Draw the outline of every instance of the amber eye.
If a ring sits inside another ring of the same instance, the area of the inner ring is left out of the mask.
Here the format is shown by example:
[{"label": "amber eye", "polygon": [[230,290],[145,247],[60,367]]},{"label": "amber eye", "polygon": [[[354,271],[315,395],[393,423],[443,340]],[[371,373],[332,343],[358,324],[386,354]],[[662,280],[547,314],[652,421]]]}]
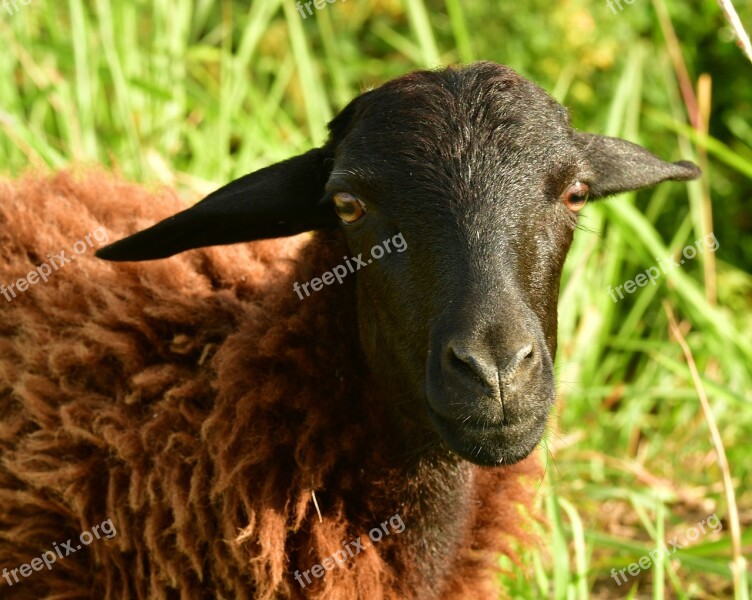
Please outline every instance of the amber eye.
[{"label": "amber eye", "polygon": [[588,201],[589,191],[589,186],[586,184],[578,181],[568,187],[564,195],[564,204],[572,211],[576,212],[582,209]]},{"label": "amber eye", "polygon": [[342,192],[333,194],[333,200],[335,207],[335,211],[342,221],[346,223],[352,223],[364,216],[366,212],[366,208],[364,203],[352,194]]}]

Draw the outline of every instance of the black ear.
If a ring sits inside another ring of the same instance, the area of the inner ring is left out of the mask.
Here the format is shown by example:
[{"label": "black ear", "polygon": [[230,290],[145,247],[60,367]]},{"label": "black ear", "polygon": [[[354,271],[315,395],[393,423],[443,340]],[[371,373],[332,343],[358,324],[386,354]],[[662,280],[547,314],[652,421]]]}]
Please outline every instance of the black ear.
[{"label": "black ear", "polygon": [[162,221],[147,229],[100,249],[96,254],[99,258],[115,261],[137,261],[164,258],[189,249],[291,235],[337,224],[331,203],[321,203],[331,166],[331,152],[327,146],[281,162],[244,176],[217,190],[192,207]]},{"label": "black ear", "polygon": [[149,228],[105,247],[95,253],[98,258],[115,261],[137,261],[165,258],[186,250],[214,245],[222,245],[268,238],[288,236],[311,230],[335,226],[339,221],[334,212],[333,205],[325,194],[325,186],[332,169],[336,149],[349,132],[372,92],[367,92],[352,100],[329,124],[329,140],[325,146],[246,175],[217,190],[192,207],[164,220]]},{"label": "black ear", "polygon": [[651,186],[667,180],[689,180],[698,178],[701,174],[700,169],[691,162],[681,161],[674,163],[665,162],[642,147],[622,139],[586,133],[575,132],[575,142],[581,148],[594,172],[594,177],[590,184],[590,198],[598,198],[622,192]]}]

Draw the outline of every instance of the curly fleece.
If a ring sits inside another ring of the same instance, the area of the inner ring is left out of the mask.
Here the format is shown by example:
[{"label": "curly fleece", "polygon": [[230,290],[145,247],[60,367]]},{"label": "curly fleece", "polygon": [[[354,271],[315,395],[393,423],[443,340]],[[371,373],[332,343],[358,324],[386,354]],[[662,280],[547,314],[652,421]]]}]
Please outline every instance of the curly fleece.
[{"label": "curly fleece", "polygon": [[[390,428],[374,376],[368,373],[358,343],[353,277],[301,301],[292,291],[292,281],[306,281],[337,264],[348,251],[340,235],[334,232],[195,251],[153,263],[110,264],[96,259],[91,249],[9,302],[0,295],[0,567],[14,568],[109,518],[118,531],[111,539],[101,539],[10,587],[0,578],[2,598],[270,599],[275,598],[418,598],[434,589],[441,598],[489,598],[498,593],[498,553],[514,556],[519,541],[530,543],[526,517],[540,469],[535,457],[509,467],[485,469],[430,455],[406,461],[394,455]],[[0,282],[8,285],[101,226],[114,240],[185,208],[174,192],[137,187],[100,172],[65,173],[0,183]],[[433,582],[417,582],[424,515],[432,511],[462,522],[450,561],[430,573]],[[341,549],[343,540],[356,538],[398,512],[406,525],[404,533],[390,535],[303,589],[292,577]],[[456,507],[442,502],[442,474],[459,469],[466,473],[468,501]]]}]

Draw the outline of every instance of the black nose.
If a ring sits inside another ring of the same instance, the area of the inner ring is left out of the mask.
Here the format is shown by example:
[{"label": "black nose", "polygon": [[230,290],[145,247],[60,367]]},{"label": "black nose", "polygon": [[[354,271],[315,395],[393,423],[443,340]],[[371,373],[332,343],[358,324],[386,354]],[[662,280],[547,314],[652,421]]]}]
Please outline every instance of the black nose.
[{"label": "black nose", "polygon": [[498,331],[455,333],[443,336],[437,331],[432,346],[427,385],[429,403],[432,409],[446,420],[462,423],[484,423],[491,426],[517,423],[529,417],[531,407],[526,404],[527,391],[536,388],[541,372],[541,347],[532,333],[523,327],[518,327],[513,331],[507,330],[506,335],[500,335]]},{"label": "black nose", "polygon": [[454,372],[457,379],[467,378],[473,379],[485,387],[487,395],[498,396],[506,384],[511,384],[518,377],[523,378],[534,366],[535,353],[534,348],[534,342],[531,337],[528,341],[519,344],[517,349],[507,353],[496,362],[489,352],[482,349],[474,349],[466,343],[450,342],[447,348],[447,359],[444,367],[448,373]]},{"label": "black nose", "polygon": [[463,313],[438,323],[431,330],[425,389],[428,413],[431,424],[447,446],[460,456],[477,464],[491,465],[516,462],[528,455],[539,441],[544,431],[548,412],[555,399],[555,391],[551,350],[546,343],[542,327],[526,314],[513,314],[508,311],[502,319],[483,319],[484,313]]}]

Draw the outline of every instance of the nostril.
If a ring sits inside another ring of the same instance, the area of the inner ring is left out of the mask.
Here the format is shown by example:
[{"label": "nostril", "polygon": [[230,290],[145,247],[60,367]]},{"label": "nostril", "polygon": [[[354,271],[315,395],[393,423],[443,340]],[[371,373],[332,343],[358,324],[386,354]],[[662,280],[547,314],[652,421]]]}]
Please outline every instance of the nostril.
[{"label": "nostril", "polygon": [[489,394],[493,394],[497,387],[496,382],[497,376],[496,369],[490,367],[468,350],[450,345],[448,349],[449,363],[451,370],[465,378],[472,379],[487,389]]},{"label": "nostril", "polygon": [[[456,383],[479,385],[485,389],[485,394],[494,397],[500,395],[502,386],[509,384],[516,378],[533,369],[538,360],[536,343],[528,337],[529,341],[511,352],[504,352],[499,358],[493,357],[491,346],[485,353],[482,348],[455,342],[451,342],[447,345],[443,355],[442,368],[447,375],[451,375]],[[500,355],[502,349],[498,348]]]},{"label": "nostril", "polygon": [[499,373],[499,383],[506,383],[512,379],[523,365],[526,362],[530,363],[535,357],[534,343],[530,342],[523,346],[514,353],[508,361],[505,367]]}]

